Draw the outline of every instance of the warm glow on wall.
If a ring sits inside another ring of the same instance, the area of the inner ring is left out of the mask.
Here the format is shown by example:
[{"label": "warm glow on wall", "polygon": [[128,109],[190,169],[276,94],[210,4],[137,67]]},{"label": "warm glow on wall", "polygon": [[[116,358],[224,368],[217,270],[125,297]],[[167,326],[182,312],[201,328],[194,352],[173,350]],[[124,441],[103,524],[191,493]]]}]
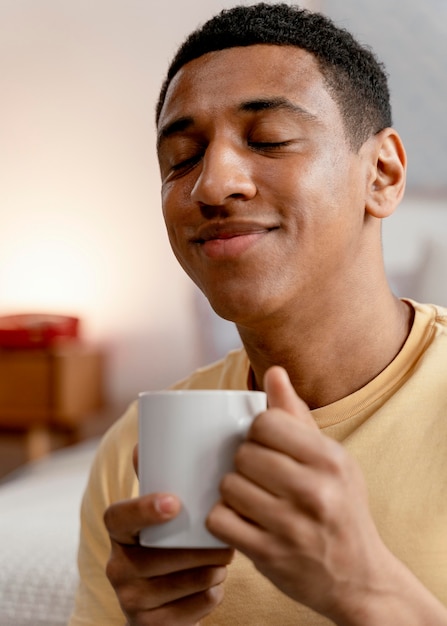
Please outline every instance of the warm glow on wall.
[{"label": "warm glow on wall", "polygon": [[44,224],[40,230],[36,229],[21,236],[19,242],[11,242],[10,248],[2,251],[2,266],[0,271],[1,309],[34,310],[82,310],[93,294],[94,288],[91,268],[87,267],[92,260],[82,254],[82,240],[66,231],[64,235],[56,229],[52,231]]}]

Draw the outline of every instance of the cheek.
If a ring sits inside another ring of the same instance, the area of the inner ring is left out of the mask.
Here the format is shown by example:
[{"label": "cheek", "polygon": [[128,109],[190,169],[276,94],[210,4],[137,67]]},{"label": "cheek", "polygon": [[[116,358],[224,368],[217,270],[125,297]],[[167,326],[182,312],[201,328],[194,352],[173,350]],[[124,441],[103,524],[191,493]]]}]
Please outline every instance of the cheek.
[{"label": "cheek", "polygon": [[161,199],[163,216],[167,225],[171,222],[175,213],[175,208],[176,204],[175,199],[175,188],[172,184],[163,184],[161,190]]},{"label": "cheek", "polygon": [[194,218],[191,204],[188,200],[190,195],[178,184],[170,184],[163,187],[161,195],[162,205],[162,210],[169,242],[172,250],[177,260],[186,273],[192,277],[191,266],[191,248],[188,242],[191,229],[191,223]]},{"label": "cheek", "polygon": [[179,248],[179,244],[181,240],[180,234],[181,230],[181,221],[182,211],[178,204],[172,196],[168,193],[169,197],[162,197],[162,211],[166,229],[171,246],[176,255]]},{"label": "cheek", "polygon": [[162,212],[169,241],[172,249],[176,257],[178,257],[180,250],[179,245],[181,241],[181,238],[179,234],[180,227],[179,220],[182,214],[180,205],[176,200],[175,195],[172,189],[163,188],[161,196],[162,204]]},{"label": "cheek", "polygon": [[167,225],[181,223],[191,219],[192,204],[191,202],[192,180],[182,179],[181,180],[163,184],[161,190],[161,198],[163,215]]}]

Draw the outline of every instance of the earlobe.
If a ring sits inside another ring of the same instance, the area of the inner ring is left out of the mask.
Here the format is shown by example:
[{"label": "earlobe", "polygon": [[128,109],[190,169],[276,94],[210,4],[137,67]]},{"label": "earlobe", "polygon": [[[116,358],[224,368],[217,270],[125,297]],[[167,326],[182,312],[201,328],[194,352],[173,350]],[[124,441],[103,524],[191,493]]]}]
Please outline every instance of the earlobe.
[{"label": "earlobe", "polygon": [[405,189],[406,175],[406,156],[403,144],[397,132],[391,128],[387,128],[373,137],[373,171],[367,192],[366,207],[366,213],[378,218],[384,218],[392,214],[402,198]]}]

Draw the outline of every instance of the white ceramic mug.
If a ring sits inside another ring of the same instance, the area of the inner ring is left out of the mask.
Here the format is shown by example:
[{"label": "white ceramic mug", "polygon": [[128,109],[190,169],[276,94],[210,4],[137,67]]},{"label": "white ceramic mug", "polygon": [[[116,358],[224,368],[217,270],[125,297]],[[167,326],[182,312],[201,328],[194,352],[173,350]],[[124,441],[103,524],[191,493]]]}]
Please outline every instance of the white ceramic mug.
[{"label": "white ceramic mug", "polygon": [[224,474],[232,471],[234,455],[238,446],[242,441],[254,417],[266,408],[266,393],[257,391],[219,390],[169,390],[140,393],[138,398],[139,420],[139,468],[140,494],[167,492],[177,495],[182,503],[181,513],[175,519],[143,529],[140,534],[140,543],[145,546],[179,548],[187,547],[210,548],[225,546],[205,528],[206,517],[219,498],[219,484]]}]

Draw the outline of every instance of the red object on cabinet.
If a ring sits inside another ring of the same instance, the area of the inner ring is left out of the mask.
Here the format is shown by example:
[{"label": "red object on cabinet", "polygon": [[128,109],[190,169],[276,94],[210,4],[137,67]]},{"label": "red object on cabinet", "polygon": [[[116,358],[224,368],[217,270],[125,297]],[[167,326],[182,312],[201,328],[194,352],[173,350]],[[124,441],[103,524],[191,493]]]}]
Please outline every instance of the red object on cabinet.
[{"label": "red object on cabinet", "polygon": [[53,344],[56,340],[63,338],[77,338],[79,333],[79,318],[70,316],[60,315],[32,313],[34,314],[24,314],[0,316],[0,348],[18,349],[39,348],[47,348]]}]

